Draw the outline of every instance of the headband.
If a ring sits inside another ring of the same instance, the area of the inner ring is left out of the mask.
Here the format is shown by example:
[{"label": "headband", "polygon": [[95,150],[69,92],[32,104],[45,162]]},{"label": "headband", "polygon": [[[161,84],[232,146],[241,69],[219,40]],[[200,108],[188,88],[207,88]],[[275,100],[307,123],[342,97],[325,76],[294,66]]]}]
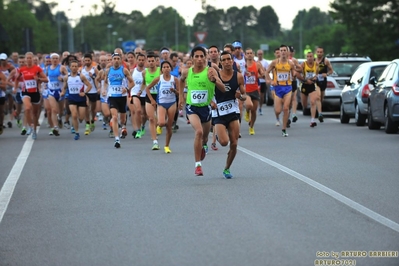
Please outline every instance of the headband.
[{"label": "headband", "polygon": [[59,58],[59,55],[57,53],[52,53],[50,56],[51,59],[54,55],[55,56]]},{"label": "headband", "polygon": [[163,49],[161,52],[161,54],[166,52],[167,53],[171,52],[170,51],[166,49]]},{"label": "headband", "polygon": [[116,56],[121,57],[121,54],[117,53],[113,53],[112,56],[112,58]]}]

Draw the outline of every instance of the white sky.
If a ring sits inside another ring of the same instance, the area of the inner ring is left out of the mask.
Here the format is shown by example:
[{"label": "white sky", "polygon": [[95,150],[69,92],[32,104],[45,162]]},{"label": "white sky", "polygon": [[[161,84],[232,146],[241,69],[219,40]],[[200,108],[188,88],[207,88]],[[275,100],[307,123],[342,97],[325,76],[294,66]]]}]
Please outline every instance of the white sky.
[{"label": "white sky", "polygon": [[[304,9],[308,10],[314,6],[319,7],[321,11],[326,12],[330,9],[329,4],[333,0],[304,0],[300,1],[296,0],[268,0],[264,1],[258,0],[208,0],[206,3],[213,6],[217,9],[228,9],[229,7],[236,6],[240,8],[251,5],[258,9],[268,5],[272,6],[278,17],[282,28],[291,29],[293,20],[299,11]],[[172,2],[182,18],[183,17],[191,26],[197,13],[202,12],[200,0],[169,1],[155,0],[149,1],[109,0],[106,2],[115,1],[116,5],[116,11],[123,13],[129,13],[133,10],[139,10],[146,16],[155,8],[160,5],[167,7],[170,7]],[[83,10],[91,9],[91,6],[95,4],[101,6],[101,0],[87,0],[83,1],[79,0],[60,0],[59,2],[60,8],[66,12],[68,16],[78,20],[84,14]],[[74,10],[68,12],[68,9]],[[50,2],[54,0],[46,0]],[[84,9],[80,7],[84,5]]]}]

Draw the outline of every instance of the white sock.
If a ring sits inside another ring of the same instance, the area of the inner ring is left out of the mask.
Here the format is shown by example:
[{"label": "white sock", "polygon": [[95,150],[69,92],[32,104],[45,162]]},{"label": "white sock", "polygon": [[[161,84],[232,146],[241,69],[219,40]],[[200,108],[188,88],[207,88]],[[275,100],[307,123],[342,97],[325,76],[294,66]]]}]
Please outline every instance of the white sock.
[{"label": "white sock", "polygon": [[200,166],[201,166],[201,162],[196,162],[195,165],[195,167]]}]

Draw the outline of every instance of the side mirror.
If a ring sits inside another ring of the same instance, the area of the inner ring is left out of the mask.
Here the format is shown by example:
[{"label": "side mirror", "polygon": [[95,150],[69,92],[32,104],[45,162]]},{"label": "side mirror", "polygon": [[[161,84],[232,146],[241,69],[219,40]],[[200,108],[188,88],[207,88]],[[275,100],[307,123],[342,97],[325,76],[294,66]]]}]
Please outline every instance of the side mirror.
[{"label": "side mirror", "polygon": [[369,79],[369,84],[376,85],[377,81],[376,82],[376,78],[377,77],[373,76]]}]

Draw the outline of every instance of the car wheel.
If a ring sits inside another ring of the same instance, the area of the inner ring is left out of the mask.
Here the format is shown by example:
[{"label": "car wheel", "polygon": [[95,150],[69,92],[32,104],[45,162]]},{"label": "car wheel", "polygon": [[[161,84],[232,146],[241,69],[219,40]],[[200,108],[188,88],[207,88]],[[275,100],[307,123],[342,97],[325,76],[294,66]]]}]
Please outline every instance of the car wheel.
[{"label": "car wheel", "polygon": [[367,117],[368,123],[368,127],[370,130],[379,129],[380,129],[381,125],[380,123],[374,121],[372,117],[372,115],[370,103],[369,102],[368,109],[368,119]]},{"label": "car wheel", "polygon": [[343,104],[341,101],[340,112],[340,121],[342,124],[346,124],[349,123],[350,117],[346,114],[344,110]]},{"label": "car wheel", "polygon": [[398,124],[393,121],[392,120],[390,116],[388,106],[385,106],[384,114],[385,118],[385,131],[387,134],[391,134],[399,132],[398,131]]},{"label": "car wheel", "polygon": [[364,126],[367,118],[367,116],[361,113],[359,108],[358,104],[356,104],[355,119],[356,125],[359,126]]}]

